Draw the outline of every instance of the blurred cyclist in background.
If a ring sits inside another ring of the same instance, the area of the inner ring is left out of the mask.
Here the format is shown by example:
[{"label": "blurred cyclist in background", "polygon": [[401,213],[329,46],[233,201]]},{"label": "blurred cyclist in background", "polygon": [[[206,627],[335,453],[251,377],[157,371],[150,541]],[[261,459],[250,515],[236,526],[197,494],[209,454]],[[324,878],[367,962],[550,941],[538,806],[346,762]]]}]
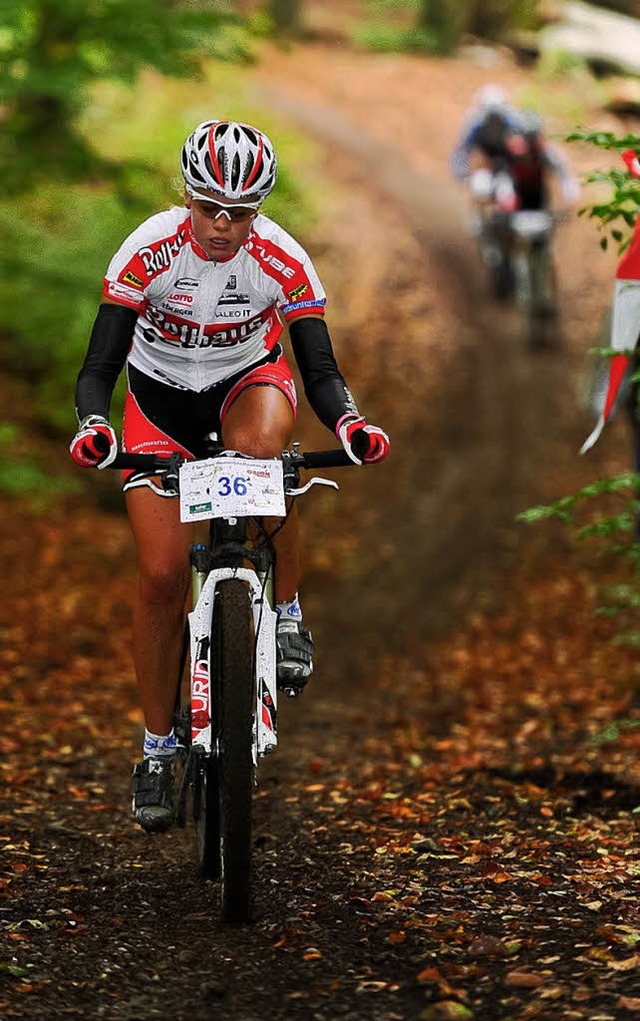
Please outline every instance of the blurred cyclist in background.
[{"label": "blurred cyclist in background", "polygon": [[451,158],[451,171],[455,178],[468,181],[472,197],[478,205],[492,203],[506,213],[520,209],[533,210],[549,208],[551,201],[550,177],[557,177],[563,200],[569,204],[576,203],[580,193],[579,185],[560,150],[543,137],[541,116],[531,111],[520,110],[511,104],[507,91],[499,85],[484,85],[475,95],[472,106],[464,122]]},{"label": "blurred cyclist in background", "polygon": [[[485,85],[476,93],[472,107],[464,121],[460,136],[451,157],[451,171],[457,179],[467,181],[472,204],[471,232],[477,239],[482,260],[489,274],[494,295],[502,300],[511,298],[516,292],[517,271],[514,261],[519,245],[518,231],[523,225],[520,219],[514,221],[513,214],[531,212],[547,214],[544,229],[549,240],[554,220],[548,216],[552,209],[551,178],[556,177],[565,203],[573,204],[579,196],[579,187],[560,151],[543,138],[541,118],[535,113],[518,109],[512,105],[505,89],[498,85]],[[543,294],[536,305],[537,311],[550,319],[556,316],[552,267],[549,259]]]}]

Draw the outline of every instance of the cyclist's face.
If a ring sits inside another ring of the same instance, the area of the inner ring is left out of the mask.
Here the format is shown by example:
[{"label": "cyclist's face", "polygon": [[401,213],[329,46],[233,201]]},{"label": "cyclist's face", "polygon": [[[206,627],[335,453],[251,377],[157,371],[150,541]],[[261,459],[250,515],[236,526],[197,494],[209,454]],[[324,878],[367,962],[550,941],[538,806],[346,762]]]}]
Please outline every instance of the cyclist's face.
[{"label": "cyclist's face", "polygon": [[212,195],[215,201],[199,200],[186,194],[184,203],[191,211],[192,228],[196,240],[211,259],[218,260],[230,257],[244,244],[250,232],[257,211],[239,201],[229,200],[219,201]]}]

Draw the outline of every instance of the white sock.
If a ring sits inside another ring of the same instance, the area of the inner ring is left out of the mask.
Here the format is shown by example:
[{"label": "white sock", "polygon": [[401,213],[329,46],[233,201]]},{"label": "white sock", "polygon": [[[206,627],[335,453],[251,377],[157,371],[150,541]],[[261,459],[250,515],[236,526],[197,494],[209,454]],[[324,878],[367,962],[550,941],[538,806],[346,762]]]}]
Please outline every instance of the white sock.
[{"label": "white sock", "polygon": [[297,592],[293,600],[289,602],[278,602],[276,605],[276,612],[279,618],[279,622],[287,619],[298,622],[302,622],[302,615]]},{"label": "white sock", "polygon": [[173,727],[168,735],[156,735],[145,728],[143,747],[143,755],[145,759],[152,757],[156,758],[173,757],[176,753],[176,739]]}]

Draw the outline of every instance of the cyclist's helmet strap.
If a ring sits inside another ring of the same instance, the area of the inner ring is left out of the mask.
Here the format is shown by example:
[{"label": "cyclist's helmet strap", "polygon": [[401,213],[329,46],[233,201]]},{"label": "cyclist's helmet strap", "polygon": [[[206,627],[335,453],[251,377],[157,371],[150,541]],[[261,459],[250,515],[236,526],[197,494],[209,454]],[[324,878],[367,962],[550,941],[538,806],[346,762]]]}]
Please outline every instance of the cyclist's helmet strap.
[{"label": "cyclist's helmet strap", "polygon": [[265,134],[249,125],[238,122],[213,120],[204,122],[197,126],[184,143],[181,154],[182,173],[186,183],[196,189],[206,189],[228,199],[258,200],[267,196],[273,189],[277,176],[277,159],[271,142]]}]

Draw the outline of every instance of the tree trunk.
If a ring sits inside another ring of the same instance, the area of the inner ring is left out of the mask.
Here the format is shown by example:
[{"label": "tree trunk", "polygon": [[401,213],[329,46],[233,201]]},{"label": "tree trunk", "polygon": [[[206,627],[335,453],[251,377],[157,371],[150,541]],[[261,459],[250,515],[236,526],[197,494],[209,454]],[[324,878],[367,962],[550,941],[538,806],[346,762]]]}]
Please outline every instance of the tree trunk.
[{"label": "tree trunk", "polygon": [[271,0],[269,7],[269,12],[273,21],[277,31],[289,34],[294,34],[299,30],[300,22],[300,5],[299,0]]},{"label": "tree trunk", "polygon": [[432,39],[436,49],[444,54],[450,52],[458,43],[465,19],[465,4],[458,0],[422,0],[418,14],[417,28],[424,32]]}]

